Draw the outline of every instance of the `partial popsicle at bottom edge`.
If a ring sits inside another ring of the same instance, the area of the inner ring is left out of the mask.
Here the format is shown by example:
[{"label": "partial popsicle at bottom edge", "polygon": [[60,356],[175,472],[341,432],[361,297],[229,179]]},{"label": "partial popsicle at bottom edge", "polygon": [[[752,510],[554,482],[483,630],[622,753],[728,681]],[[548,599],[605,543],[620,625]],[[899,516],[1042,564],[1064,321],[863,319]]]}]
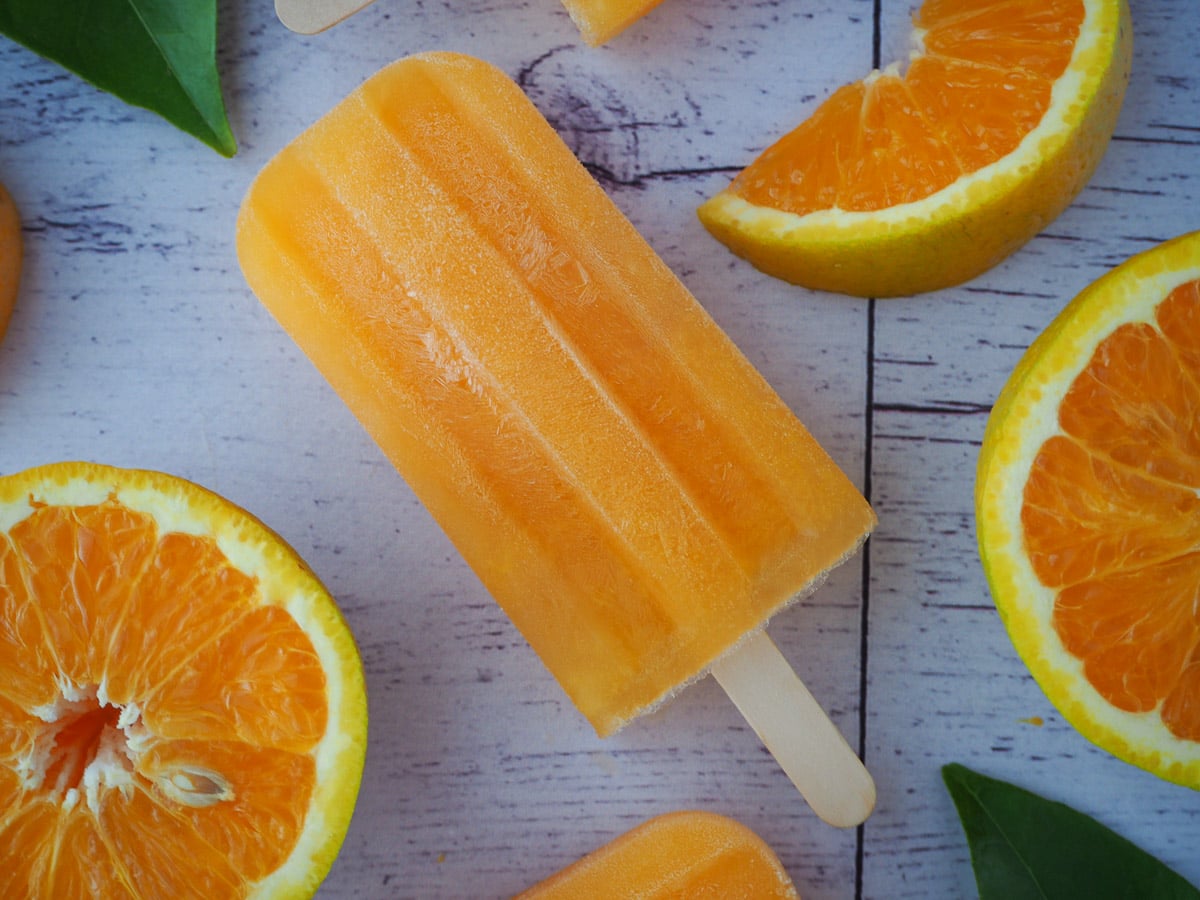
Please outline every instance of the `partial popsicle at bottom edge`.
[{"label": "partial popsicle at bottom edge", "polygon": [[524,892],[514,900],[667,900],[680,897],[745,898],[749,900],[800,900],[794,884],[771,847],[751,829],[729,817],[707,811],[687,810],[663,814],[648,820]]}]

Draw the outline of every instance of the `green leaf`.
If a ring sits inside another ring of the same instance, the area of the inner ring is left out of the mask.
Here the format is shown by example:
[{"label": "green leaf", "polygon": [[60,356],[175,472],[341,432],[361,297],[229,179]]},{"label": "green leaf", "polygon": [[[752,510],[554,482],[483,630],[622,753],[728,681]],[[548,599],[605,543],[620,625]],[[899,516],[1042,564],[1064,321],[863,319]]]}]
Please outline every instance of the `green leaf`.
[{"label": "green leaf", "polygon": [[231,157],[238,149],[226,116],[216,64],[216,0],[0,0],[0,32],[131,104],[151,110],[223,154]]},{"label": "green leaf", "polygon": [[1070,898],[1138,900],[1199,900],[1200,892],[1163,863],[1093,819],[1061,803],[1051,801],[1016,786],[980,775],[956,763],[943,766],[942,775],[957,809],[966,835],[981,900],[1056,900]]}]

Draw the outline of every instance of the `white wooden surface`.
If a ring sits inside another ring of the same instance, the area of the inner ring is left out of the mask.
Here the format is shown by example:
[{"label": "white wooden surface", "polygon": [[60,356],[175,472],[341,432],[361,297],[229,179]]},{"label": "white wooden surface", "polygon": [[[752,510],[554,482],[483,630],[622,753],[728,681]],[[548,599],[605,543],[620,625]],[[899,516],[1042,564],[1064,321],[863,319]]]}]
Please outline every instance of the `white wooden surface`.
[{"label": "white wooden surface", "polygon": [[[324,34],[305,38],[283,29],[268,0],[220,2],[220,71],[241,153],[227,161],[145,112],[130,109],[16,45],[0,41],[0,173],[23,212],[28,261],[19,305],[0,353],[0,472],[67,457],[162,469],[194,479],[245,506],[289,539],[337,595],[362,648],[370,690],[371,742],[356,819],[320,897],[501,897],[513,894],[650,815],[687,806],[714,809],[741,818],[774,846],[806,898],[965,897],[975,893],[967,848],[938,768],[955,760],[1062,800],[1097,817],[1200,884],[1200,794],[1162,782],[1093,748],[1063,722],[1017,660],[991,605],[975,552],[971,504],[974,462],[989,405],[1024,347],[1070,297],[1112,265],[1160,240],[1200,227],[1200,9],[1194,0],[1133,0],[1136,65],[1115,140],[1096,177],[1072,208],[1020,253],[969,285],[923,297],[874,303],[812,293],[770,280],[729,255],[698,226],[694,207],[838,85],[905,54],[909,1],[811,0],[742,5],[731,0],[669,0],[605,49],[584,47],[557,0],[380,1]],[[513,74],[631,218],[871,499],[882,521],[868,548],[809,601],[776,620],[771,634],[868,763],[879,785],[878,809],[861,830],[836,831],[814,818],[711,679],[691,688],[662,711],[604,742],[592,734],[349,413],[246,289],[233,252],[233,217],[249,180],[273,153],[377,68],[407,53],[434,48],[474,52]]]}]

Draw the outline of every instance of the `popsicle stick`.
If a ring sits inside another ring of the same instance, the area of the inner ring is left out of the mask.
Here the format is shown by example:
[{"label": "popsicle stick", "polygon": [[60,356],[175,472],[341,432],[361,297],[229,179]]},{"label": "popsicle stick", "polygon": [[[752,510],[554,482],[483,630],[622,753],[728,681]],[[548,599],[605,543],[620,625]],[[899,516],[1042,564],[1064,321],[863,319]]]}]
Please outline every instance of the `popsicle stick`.
[{"label": "popsicle stick", "polygon": [[375,0],[276,0],[275,7],[278,18],[286,27],[295,32],[303,34],[315,34],[332,26],[369,5]]},{"label": "popsicle stick", "polygon": [[795,673],[764,630],[746,639],[741,646],[714,665],[711,672],[817,815],[829,824],[839,827],[854,827],[866,819],[874,807],[876,796],[874,781],[848,743]]}]

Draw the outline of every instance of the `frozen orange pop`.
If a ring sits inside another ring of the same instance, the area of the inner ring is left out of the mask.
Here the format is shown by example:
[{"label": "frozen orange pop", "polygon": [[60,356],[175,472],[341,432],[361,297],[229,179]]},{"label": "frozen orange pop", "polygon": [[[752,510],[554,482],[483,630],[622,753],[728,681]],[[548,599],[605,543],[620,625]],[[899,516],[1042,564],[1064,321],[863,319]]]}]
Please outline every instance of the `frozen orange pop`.
[{"label": "frozen orange pop", "polygon": [[797,890],[773,850],[755,832],[738,822],[719,814],[700,811],[682,811],[660,815],[640,825],[519,895],[515,900],[677,900],[681,898],[711,898],[715,900],[800,900]]},{"label": "frozen orange pop", "polygon": [[433,52],[403,59],[373,76],[266,165],[246,195],[238,220],[237,253],[250,286],[354,411],[597,732],[606,736],[711,668],[820,815],[858,824],[875,797],[870,777],[762,631],[769,617],[814,587],[861,544],[876,519],[863,497],[598,186],[515,83],[494,67],[471,57]]}]

